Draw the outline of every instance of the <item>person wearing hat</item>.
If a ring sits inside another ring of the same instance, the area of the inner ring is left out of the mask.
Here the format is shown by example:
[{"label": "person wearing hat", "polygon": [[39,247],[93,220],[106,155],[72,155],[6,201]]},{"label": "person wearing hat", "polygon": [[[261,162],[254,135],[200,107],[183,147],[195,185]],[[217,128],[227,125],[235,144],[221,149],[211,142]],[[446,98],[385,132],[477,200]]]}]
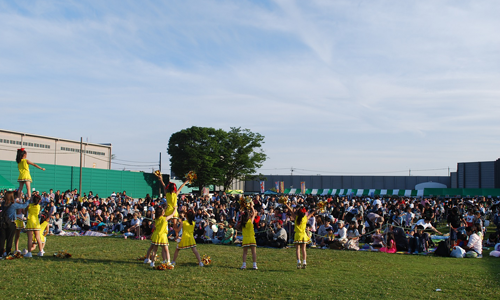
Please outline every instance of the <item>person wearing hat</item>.
[{"label": "person wearing hat", "polygon": [[279,220],[275,222],[276,229],[272,239],[269,243],[269,246],[277,248],[283,248],[287,246],[287,235],[286,231],[283,227],[283,220]]}]

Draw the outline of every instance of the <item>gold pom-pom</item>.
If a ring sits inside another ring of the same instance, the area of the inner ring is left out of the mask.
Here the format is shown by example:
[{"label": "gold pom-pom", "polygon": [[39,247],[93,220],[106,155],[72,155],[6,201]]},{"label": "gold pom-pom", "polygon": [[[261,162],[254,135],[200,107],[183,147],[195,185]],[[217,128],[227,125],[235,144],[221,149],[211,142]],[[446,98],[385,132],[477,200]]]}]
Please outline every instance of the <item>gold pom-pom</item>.
[{"label": "gold pom-pom", "polygon": [[319,201],[319,203],[317,205],[318,208],[321,213],[324,213],[325,212],[326,202],[327,201]]},{"label": "gold pom-pom", "polygon": [[61,258],[70,258],[73,256],[65,250],[63,251],[59,251],[55,253],[54,252],[54,257]]},{"label": "gold pom-pom", "polygon": [[212,261],[210,256],[209,256],[205,254],[206,255],[203,255],[202,259],[202,263],[205,265],[210,265]]},{"label": "gold pom-pom", "polygon": [[278,200],[279,203],[284,205],[288,203],[288,197],[286,196],[280,196]]},{"label": "gold pom-pom", "polygon": [[186,179],[187,180],[188,180],[190,184],[195,180],[197,179],[197,175],[194,171],[190,171],[185,175]]},{"label": "gold pom-pom", "polygon": [[244,198],[240,198],[240,208],[251,208],[253,201],[251,197],[248,196]]},{"label": "gold pom-pom", "polygon": [[154,173],[157,177],[161,177],[162,175],[160,171],[161,170],[158,170],[154,171]]},{"label": "gold pom-pom", "polygon": [[174,269],[174,265],[173,265],[169,263],[163,263],[165,264],[160,264],[154,267],[155,270],[159,270],[161,271],[166,270],[170,270]]}]

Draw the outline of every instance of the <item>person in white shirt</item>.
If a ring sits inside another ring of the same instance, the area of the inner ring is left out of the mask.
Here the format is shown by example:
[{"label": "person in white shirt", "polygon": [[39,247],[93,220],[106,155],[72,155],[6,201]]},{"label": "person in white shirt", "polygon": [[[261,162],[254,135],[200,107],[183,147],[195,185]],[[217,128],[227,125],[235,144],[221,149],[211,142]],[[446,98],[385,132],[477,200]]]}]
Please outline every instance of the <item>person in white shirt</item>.
[{"label": "person in white shirt", "polygon": [[412,231],[414,231],[416,226],[420,225],[424,227],[424,230],[430,229],[437,233],[437,234],[442,235],[442,233],[437,230],[437,229],[433,227],[431,223],[431,219],[429,218],[425,218],[427,219],[421,219],[412,227]]},{"label": "person in white shirt", "polygon": [[469,226],[467,227],[466,228],[466,233],[469,237],[468,245],[464,247],[464,250],[467,251],[466,256],[464,257],[481,258],[482,256],[482,243],[481,238],[477,234],[474,229],[473,227]]}]

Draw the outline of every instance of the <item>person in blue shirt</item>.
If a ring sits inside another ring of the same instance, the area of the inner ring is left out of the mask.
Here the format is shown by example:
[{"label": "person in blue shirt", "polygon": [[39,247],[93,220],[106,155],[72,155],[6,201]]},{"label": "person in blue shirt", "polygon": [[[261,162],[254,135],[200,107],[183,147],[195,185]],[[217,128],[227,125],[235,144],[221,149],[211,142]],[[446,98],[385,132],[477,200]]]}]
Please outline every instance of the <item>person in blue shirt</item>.
[{"label": "person in blue shirt", "polygon": [[1,258],[5,257],[8,253],[11,253],[13,240],[15,234],[16,228],[15,219],[16,221],[16,209],[25,209],[29,204],[29,202],[23,203],[16,203],[13,190],[5,193],[4,198],[4,202],[0,209],[1,211],[6,210],[6,214],[7,218],[5,224],[0,224],[0,256]]}]

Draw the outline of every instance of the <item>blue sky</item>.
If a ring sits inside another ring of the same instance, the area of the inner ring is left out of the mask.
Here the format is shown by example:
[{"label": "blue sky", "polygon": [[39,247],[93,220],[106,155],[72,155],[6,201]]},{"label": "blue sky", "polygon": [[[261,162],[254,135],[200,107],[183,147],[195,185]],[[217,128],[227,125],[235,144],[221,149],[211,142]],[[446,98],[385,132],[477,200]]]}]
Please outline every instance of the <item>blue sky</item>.
[{"label": "blue sky", "polygon": [[81,137],[95,143],[111,143],[117,159],[145,162],[157,161],[159,152],[163,153],[163,172],[168,170],[167,143],[171,133],[193,126],[222,128],[243,127],[266,136],[264,149],[269,157],[260,171],[265,174],[289,174],[292,166],[297,169],[293,174],[384,174],[405,175],[410,168],[413,175],[447,175],[447,168],[455,170],[457,161],[493,161],[499,157],[500,109],[500,1],[284,1],[205,1],[0,1],[0,128],[77,140]]}]

